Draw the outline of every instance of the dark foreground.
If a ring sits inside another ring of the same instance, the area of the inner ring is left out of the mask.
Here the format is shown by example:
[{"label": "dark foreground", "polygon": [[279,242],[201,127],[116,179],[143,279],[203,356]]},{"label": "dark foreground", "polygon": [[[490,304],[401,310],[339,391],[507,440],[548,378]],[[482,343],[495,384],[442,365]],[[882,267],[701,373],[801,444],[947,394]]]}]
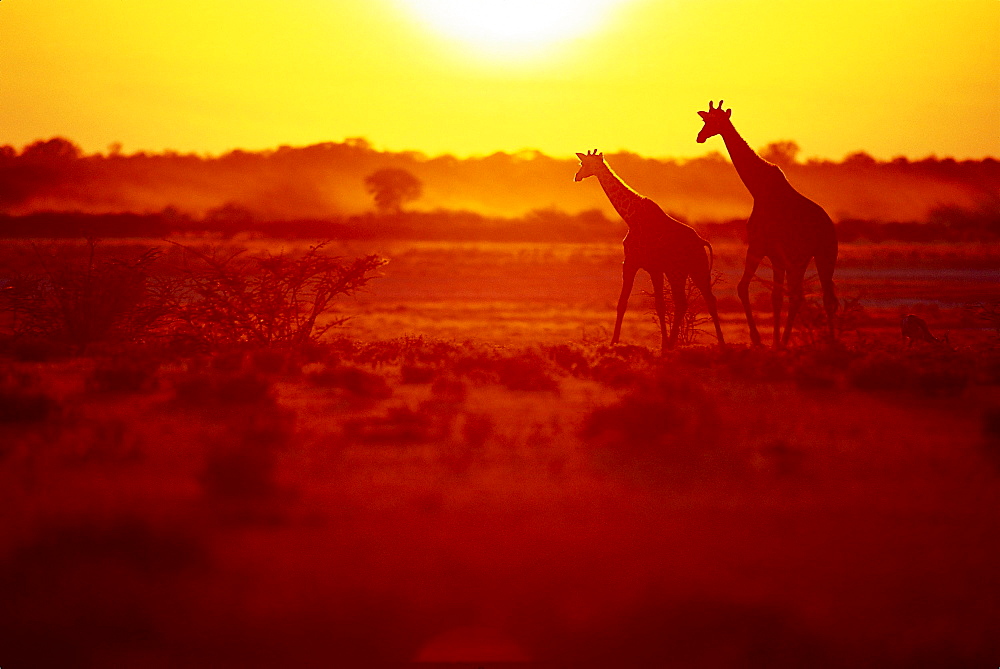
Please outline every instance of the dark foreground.
[{"label": "dark foreground", "polygon": [[1000,349],[988,341],[951,351],[868,341],[865,348],[798,347],[787,353],[690,347],[661,360],[646,348],[574,344],[516,347],[413,338],[370,342],[343,339],[298,353],[249,349],[177,358],[141,350],[32,362],[10,357],[0,363],[0,515],[0,667],[366,667],[370,666],[717,667],[974,667],[1000,662],[1000,573],[995,566],[1000,547]]}]

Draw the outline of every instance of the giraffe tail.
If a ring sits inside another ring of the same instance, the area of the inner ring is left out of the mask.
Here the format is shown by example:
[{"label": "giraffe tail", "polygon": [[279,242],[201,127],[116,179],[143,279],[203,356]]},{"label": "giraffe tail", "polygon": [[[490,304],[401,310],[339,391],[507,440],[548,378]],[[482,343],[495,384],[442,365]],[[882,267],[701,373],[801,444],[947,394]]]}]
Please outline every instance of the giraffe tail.
[{"label": "giraffe tail", "polygon": [[708,241],[703,238],[700,238],[703,245],[708,248],[710,256],[709,270],[710,275],[714,264],[714,252],[712,246]]}]

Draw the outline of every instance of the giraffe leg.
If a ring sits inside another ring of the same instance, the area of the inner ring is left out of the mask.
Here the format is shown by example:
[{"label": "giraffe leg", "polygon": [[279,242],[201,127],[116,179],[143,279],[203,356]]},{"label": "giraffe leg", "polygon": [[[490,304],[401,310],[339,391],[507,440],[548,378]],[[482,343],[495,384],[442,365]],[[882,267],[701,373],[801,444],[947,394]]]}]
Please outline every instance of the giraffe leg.
[{"label": "giraffe leg", "polygon": [[[785,270],[775,264],[773,268],[773,284],[771,296],[773,315],[773,345],[776,349],[780,346],[781,336],[781,316],[784,294]],[[791,318],[791,306],[788,317]]]},{"label": "giraffe leg", "polygon": [[737,292],[745,311],[750,333],[751,341],[754,346],[761,346],[761,339],[754,320],[749,295],[749,286],[762,259],[761,256],[752,254],[748,251],[746,258],[744,272],[740,281],[737,287]]},{"label": "giraffe leg", "polygon": [[621,291],[617,307],[617,316],[611,344],[615,344],[619,342],[623,318],[627,308],[629,298],[634,282],[635,277],[639,267],[626,262],[623,266],[623,278]]},{"label": "giraffe leg", "polygon": [[692,280],[702,295],[714,324],[717,336],[717,340],[720,347],[724,347],[725,345],[717,308],[717,301],[712,291],[710,274],[707,262],[702,262],[699,266],[691,275]]},{"label": "giraffe leg", "polygon": [[799,265],[791,268],[788,273],[789,299],[789,307],[787,320],[782,338],[782,345],[787,346],[790,339],[793,323],[803,301],[803,279],[807,265]]},{"label": "giraffe leg", "polygon": [[673,322],[668,344],[668,348],[673,349],[677,342],[687,309],[686,286],[687,275],[679,276],[668,276],[674,309]]},{"label": "giraffe leg", "polygon": [[666,329],[665,320],[664,283],[663,273],[656,271],[650,273],[652,281],[654,292],[655,305],[661,332],[661,352],[668,348],[668,337]]},{"label": "giraffe leg", "polygon": [[836,329],[835,316],[839,306],[839,302],[836,296],[833,280],[833,274],[837,251],[834,246],[832,254],[817,254],[815,259],[818,273],[823,293],[823,300],[828,323],[830,343],[834,342],[836,338]]}]

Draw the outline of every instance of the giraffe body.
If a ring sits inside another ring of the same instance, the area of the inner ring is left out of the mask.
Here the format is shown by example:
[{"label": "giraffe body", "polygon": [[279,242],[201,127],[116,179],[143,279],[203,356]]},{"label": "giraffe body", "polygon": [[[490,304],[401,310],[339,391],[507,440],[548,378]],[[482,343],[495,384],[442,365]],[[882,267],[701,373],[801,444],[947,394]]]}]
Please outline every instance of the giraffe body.
[{"label": "giraffe body", "polygon": [[[654,289],[654,296],[661,332],[663,350],[674,347],[687,308],[685,283],[689,275],[702,294],[714,323],[719,344],[723,345],[724,341],[714,296],[711,291],[710,259],[705,252],[706,246],[711,253],[711,246],[694,229],[667,215],[654,201],[641,195],[626,185],[604,161],[603,154],[595,153],[577,154],[581,161],[581,167],[575,178],[577,182],[589,176],[596,176],[614,208],[630,228],[624,239],[623,282],[617,308],[617,314],[612,343],[619,342],[622,323],[636,275],[641,268],[650,274]],[[665,322],[665,308],[663,288],[664,275],[669,283],[675,308],[673,325],[668,337]]]},{"label": "giraffe body", "polygon": [[[708,112],[698,112],[705,124],[697,139],[699,143],[716,134],[721,135],[737,172],[754,199],[753,209],[747,223],[748,245],[743,275],[736,289],[744,308],[753,345],[761,345],[761,340],[753,316],[749,298],[749,284],[762,260],[768,257],[772,266],[774,281],[772,295],[774,347],[788,345],[793,324],[803,300],[803,277],[810,261],[814,259],[822,288],[824,305],[828,318],[830,338],[834,338],[834,318],[838,305],[832,277],[838,253],[838,245],[832,220],[819,205],[797,192],[787,180],[780,168],[760,158],[739,135],[730,120],[731,110],[722,110],[722,101],[717,109],[710,103]],[[781,331],[781,315],[786,275],[789,292],[789,307],[784,332]]]}]

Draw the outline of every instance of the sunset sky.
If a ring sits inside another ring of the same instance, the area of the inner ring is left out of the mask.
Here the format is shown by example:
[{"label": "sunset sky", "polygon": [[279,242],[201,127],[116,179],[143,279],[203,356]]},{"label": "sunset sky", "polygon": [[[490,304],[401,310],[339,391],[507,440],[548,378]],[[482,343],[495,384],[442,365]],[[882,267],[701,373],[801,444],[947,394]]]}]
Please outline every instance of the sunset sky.
[{"label": "sunset sky", "polygon": [[125,2],[115,0],[4,0],[0,3],[0,93],[3,103],[0,143],[19,147],[36,139],[62,135],[94,153],[120,142],[125,152],[174,150],[214,155],[234,148],[259,149],[365,137],[377,148],[466,156],[534,148],[560,158],[595,147],[608,152],[624,149],[652,157],[693,156],[724,148],[720,140],[695,144],[700,121],[695,112],[724,97],[737,128],[754,148],[786,138],[800,143],[803,157],[841,158],[860,149],[879,158],[941,156],[976,158],[1000,155],[1000,0],[268,0],[174,0],[170,2]]}]

